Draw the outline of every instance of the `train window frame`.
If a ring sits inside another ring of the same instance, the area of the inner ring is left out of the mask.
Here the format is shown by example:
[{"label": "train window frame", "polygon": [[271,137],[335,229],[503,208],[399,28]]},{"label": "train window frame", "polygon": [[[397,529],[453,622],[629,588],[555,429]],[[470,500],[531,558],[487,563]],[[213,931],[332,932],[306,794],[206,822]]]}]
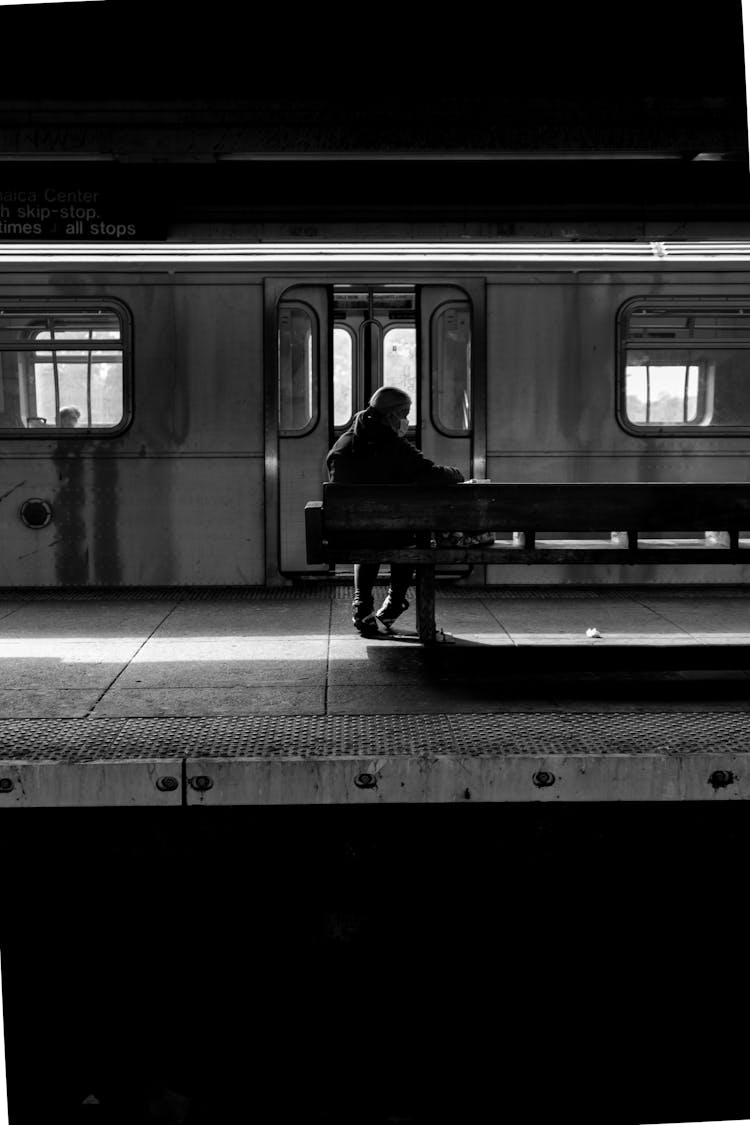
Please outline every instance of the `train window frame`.
[{"label": "train window frame", "polygon": [[[300,438],[312,432],[317,426],[320,420],[320,335],[321,331],[318,314],[315,308],[300,298],[287,298],[282,296],[277,305],[276,325],[277,343],[277,417],[279,438]],[[312,332],[311,353],[311,377],[310,418],[302,428],[282,428],[281,394],[282,390],[280,353],[281,317],[282,311],[294,308],[303,310],[309,317]]]},{"label": "train window frame", "polygon": [[[13,441],[108,440],[119,437],[132,425],[134,413],[133,363],[133,315],[127,304],[120,299],[108,296],[98,301],[88,296],[63,298],[40,297],[35,299],[26,296],[0,298],[0,318],[5,314],[17,316],[38,314],[47,318],[73,312],[77,314],[111,312],[118,318],[120,336],[113,350],[120,353],[122,366],[122,418],[114,426],[82,425],[64,427],[57,424],[21,427],[0,426],[0,439]],[[106,350],[100,345],[107,344],[107,340],[56,340],[42,341],[50,346],[38,348],[30,336],[27,341],[14,341],[6,346],[0,338],[0,354],[23,351],[59,353],[71,350],[71,344],[85,344],[88,352]],[[83,348],[76,346],[74,350],[80,352]],[[40,330],[47,330],[40,324]]]},{"label": "train window frame", "polygon": [[[699,344],[707,348],[739,351],[746,348],[750,356],[750,296],[723,295],[711,296],[705,293],[696,296],[678,295],[642,295],[629,298],[616,311],[616,358],[615,416],[618,424],[626,433],[640,438],[657,437],[690,437],[713,438],[725,436],[741,437],[750,435],[750,421],[737,425],[716,425],[699,421],[650,423],[633,421],[627,414],[627,380],[628,352],[638,347],[654,351],[683,351],[687,353],[692,349],[681,340],[652,340],[636,339],[629,330],[630,317],[635,308],[667,308],[677,314],[704,316],[714,313],[748,309],[748,327],[747,340],[712,339],[708,336],[699,338]],[[707,396],[708,392],[702,390],[699,385],[696,397]],[[692,365],[686,360],[686,384],[688,367]]]},{"label": "train window frame", "polygon": [[458,438],[465,438],[471,436],[473,428],[473,369],[470,357],[468,372],[469,404],[468,424],[463,429],[448,428],[439,417],[438,390],[435,375],[436,335],[438,319],[450,307],[463,307],[469,310],[469,343],[472,347],[475,331],[473,303],[467,294],[465,298],[452,297],[436,306],[431,312],[429,327],[429,340],[430,354],[428,358],[429,368],[429,406],[431,423],[435,430],[444,436]]}]

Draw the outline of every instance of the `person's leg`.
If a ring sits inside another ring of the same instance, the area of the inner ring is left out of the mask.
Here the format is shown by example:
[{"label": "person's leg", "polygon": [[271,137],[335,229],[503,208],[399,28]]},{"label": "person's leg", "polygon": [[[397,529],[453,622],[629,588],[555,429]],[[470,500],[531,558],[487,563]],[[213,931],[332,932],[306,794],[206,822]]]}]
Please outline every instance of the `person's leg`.
[{"label": "person's leg", "polygon": [[377,634],[377,624],[373,610],[373,588],[379,572],[379,564],[375,563],[354,564],[354,593],[352,607],[352,620],[355,627],[363,634]]},{"label": "person's leg", "polygon": [[414,567],[409,564],[395,564],[391,564],[391,579],[389,589],[386,597],[376,616],[387,629],[409,606],[406,595],[414,577]]}]

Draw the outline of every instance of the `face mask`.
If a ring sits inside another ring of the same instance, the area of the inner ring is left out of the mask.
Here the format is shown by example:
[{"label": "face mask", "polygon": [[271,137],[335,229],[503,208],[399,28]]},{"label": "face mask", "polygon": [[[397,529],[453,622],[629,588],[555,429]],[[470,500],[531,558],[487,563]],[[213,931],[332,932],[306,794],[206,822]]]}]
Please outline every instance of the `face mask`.
[{"label": "face mask", "polygon": [[409,428],[409,424],[407,419],[399,419],[398,435],[402,437],[406,436]]}]

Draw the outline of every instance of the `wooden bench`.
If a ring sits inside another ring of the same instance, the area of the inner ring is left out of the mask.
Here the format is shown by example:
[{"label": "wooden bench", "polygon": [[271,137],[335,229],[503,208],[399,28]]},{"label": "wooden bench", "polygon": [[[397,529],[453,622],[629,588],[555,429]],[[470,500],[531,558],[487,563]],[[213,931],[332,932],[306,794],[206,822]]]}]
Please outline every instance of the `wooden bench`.
[{"label": "wooden bench", "polygon": [[[741,529],[750,529],[750,485],[733,483],[689,484],[634,483],[488,484],[446,486],[360,485],[324,484],[324,500],[308,502],[305,510],[308,563],[398,562],[415,564],[417,621],[421,640],[426,644],[435,641],[435,567],[447,564],[657,564],[672,566],[697,563],[732,564],[750,561],[750,541],[740,540]],[[491,531],[501,538],[486,546],[435,546],[435,533],[460,530],[468,535]],[[369,542],[386,533],[399,533],[411,539],[412,546],[358,546],[362,536]],[[705,528],[728,532],[728,546],[712,545],[704,538]],[[614,530],[628,533],[613,538]]]}]

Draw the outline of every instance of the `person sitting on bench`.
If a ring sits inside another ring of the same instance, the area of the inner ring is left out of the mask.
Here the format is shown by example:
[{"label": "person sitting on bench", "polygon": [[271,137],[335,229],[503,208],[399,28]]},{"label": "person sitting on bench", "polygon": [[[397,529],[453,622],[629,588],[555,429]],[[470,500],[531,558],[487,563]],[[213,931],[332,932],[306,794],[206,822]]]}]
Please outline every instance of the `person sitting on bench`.
[{"label": "person sitting on bench", "polygon": [[[458,468],[437,465],[414,447],[406,438],[411,400],[407,393],[395,386],[384,386],[375,391],[366,410],[356,413],[350,427],[336,442],[327,456],[328,477],[332,483],[355,484],[456,484],[465,480]],[[409,564],[391,564],[390,586],[386,598],[376,614],[373,610],[373,588],[379,572],[379,563],[354,564],[353,625],[362,636],[378,635],[378,621],[389,631],[395,620],[410,606],[405,596],[413,580],[414,568]],[[372,545],[380,547],[384,538],[381,534]],[[398,544],[394,541],[392,545],[408,545],[408,539]]]}]

